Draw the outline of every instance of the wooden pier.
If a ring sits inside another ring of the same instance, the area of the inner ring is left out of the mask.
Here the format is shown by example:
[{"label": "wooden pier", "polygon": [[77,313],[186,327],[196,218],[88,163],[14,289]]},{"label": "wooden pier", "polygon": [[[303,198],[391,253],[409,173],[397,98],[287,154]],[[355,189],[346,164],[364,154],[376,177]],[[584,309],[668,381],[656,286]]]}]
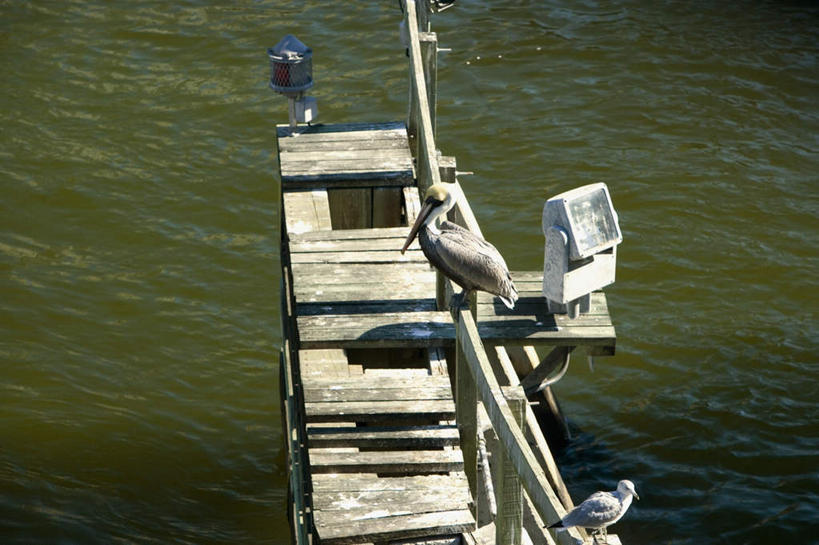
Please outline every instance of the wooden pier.
[{"label": "wooden pier", "polygon": [[[572,504],[533,412],[520,385],[521,375],[539,364],[533,347],[585,348],[592,355],[613,355],[616,340],[604,293],[593,293],[591,312],[575,319],[548,313],[541,292],[542,271],[512,272],[521,297],[513,311],[483,292],[470,302],[474,312],[447,310],[453,285],[430,267],[416,241],[403,256],[399,250],[419,210],[420,196],[427,186],[442,181],[452,183],[461,196],[449,219],[481,233],[455,176],[454,158],[441,158],[434,144],[435,34],[417,29],[428,29],[427,7],[406,0],[404,10],[410,36],[410,113],[407,122],[379,122],[277,127],[282,203],[281,247],[283,339],[281,388],[290,477],[290,516],[294,544],[388,543],[446,545],[461,543],[519,544],[523,525],[534,543],[572,543],[587,536],[577,529],[550,535],[541,527],[562,517]],[[489,430],[497,439],[491,477],[478,471],[478,436]],[[486,515],[486,481],[494,481],[498,514]],[[479,529],[489,523],[495,527],[488,542]]]}]

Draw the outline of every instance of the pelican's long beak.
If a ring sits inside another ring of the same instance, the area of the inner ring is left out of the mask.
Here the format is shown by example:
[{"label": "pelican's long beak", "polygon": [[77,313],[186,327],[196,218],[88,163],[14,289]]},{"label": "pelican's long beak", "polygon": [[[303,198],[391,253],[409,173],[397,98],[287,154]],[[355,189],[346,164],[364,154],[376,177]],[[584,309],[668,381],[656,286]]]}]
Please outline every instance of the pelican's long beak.
[{"label": "pelican's long beak", "polygon": [[437,201],[428,199],[424,204],[419,213],[418,217],[413,225],[401,251],[403,255],[407,249],[415,238],[419,230],[424,224],[427,218],[436,206],[440,204],[440,201]]}]

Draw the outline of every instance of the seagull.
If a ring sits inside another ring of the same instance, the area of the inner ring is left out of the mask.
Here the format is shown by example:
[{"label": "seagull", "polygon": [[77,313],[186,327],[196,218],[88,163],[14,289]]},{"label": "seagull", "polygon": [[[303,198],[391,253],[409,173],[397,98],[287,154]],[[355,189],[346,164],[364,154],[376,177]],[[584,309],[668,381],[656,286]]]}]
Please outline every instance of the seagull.
[{"label": "seagull", "polygon": [[612,492],[598,491],[591,495],[556,523],[548,528],[558,528],[579,527],[592,529],[592,534],[601,534],[607,543],[607,527],[615,523],[625,514],[632,502],[632,496],[640,499],[632,482],[628,480],[621,480],[618,484],[617,489]]},{"label": "seagull", "polygon": [[457,309],[473,290],[481,290],[497,296],[509,309],[513,308],[518,295],[503,257],[494,246],[470,231],[448,221],[442,221],[440,228],[435,226],[435,220],[438,216],[445,215],[454,205],[456,201],[455,195],[447,188],[447,184],[432,184],[426,192],[424,203],[401,251],[402,255],[417,235],[424,254],[432,265],[457,284],[463,288],[463,292],[453,299],[452,307]]}]

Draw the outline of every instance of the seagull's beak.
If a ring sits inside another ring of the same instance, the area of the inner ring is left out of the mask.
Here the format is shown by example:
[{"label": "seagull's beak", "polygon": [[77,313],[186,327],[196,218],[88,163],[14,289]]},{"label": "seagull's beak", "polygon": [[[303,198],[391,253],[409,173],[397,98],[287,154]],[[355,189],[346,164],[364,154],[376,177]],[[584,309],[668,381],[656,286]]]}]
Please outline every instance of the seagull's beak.
[{"label": "seagull's beak", "polygon": [[412,227],[408,236],[400,252],[404,254],[407,249],[415,238],[419,230],[427,218],[435,207],[441,203],[438,201],[428,199],[424,204],[420,211],[418,216]]},{"label": "seagull's beak", "polygon": [[640,500],[640,498],[638,494],[637,495],[636,491],[633,491],[632,493],[634,497],[638,500]]}]

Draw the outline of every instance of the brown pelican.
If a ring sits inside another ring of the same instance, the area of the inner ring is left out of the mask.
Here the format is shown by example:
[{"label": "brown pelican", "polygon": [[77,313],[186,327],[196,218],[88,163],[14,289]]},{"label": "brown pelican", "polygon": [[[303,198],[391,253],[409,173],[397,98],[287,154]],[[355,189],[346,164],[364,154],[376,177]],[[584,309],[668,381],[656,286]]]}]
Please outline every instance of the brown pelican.
[{"label": "brown pelican", "polygon": [[498,296],[508,308],[513,308],[518,295],[503,258],[495,247],[470,231],[448,221],[442,222],[439,229],[435,224],[436,217],[446,214],[454,205],[456,199],[452,192],[443,184],[433,184],[426,192],[424,203],[401,251],[402,255],[414,239],[417,233],[421,248],[430,263],[451,280],[463,288],[462,293],[452,300],[452,306],[457,309],[473,290],[481,290]]}]

